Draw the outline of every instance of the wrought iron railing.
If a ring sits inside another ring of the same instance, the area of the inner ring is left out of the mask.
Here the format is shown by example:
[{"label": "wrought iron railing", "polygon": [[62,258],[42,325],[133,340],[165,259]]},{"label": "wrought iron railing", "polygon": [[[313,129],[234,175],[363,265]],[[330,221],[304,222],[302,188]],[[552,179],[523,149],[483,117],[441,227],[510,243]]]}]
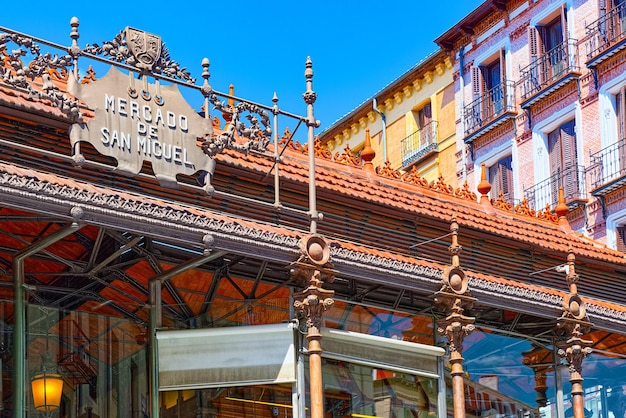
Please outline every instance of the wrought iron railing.
[{"label": "wrought iron railing", "polygon": [[585,201],[587,199],[586,194],[586,173],[583,166],[572,165],[559,171],[545,180],[536,184],[530,188],[524,189],[524,195],[528,201],[530,207],[536,210],[542,210],[548,205],[553,209],[558,205],[558,192],[561,185],[564,190],[565,203],[569,205],[575,202]]},{"label": "wrought iron railing", "polygon": [[569,39],[537,58],[534,58],[530,65],[520,69],[520,76],[521,96],[522,100],[528,99],[534,95],[550,86],[568,74],[580,72],[580,67],[578,61],[578,42],[574,39]]},{"label": "wrought iron railing", "polygon": [[436,150],[438,146],[437,129],[437,121],[431,121],[423,127],[412,133],[401,141],[402,151],[402,167],[405,168],[417,161],[430,152]]},{"label": "wrought iron railing", "polygon": [[515,111],[515,83],[512,81],[504,81],[491,89],[464,107],[463,111],[465,123],[465,134],[466,136],[474,132],[487,125],[505,112],[511,112]]},{"label": "wrought iron railing", "polygon": [[626,39],[626,3],[622,3],[608,12],[597,20],[586,26],[586,31],[587,35],[585,38],[586,54],[587,60],[592,60],[615,45]]},{"label": "wrought iron railing", "polygon": [[623,139],[618,142],[607,147],[595,153],[590,155],[590,166],[588,171],[590,178],[590,183],[592,190],[596,189],[613,182],[621,178],[626,176],[626,139]]}]

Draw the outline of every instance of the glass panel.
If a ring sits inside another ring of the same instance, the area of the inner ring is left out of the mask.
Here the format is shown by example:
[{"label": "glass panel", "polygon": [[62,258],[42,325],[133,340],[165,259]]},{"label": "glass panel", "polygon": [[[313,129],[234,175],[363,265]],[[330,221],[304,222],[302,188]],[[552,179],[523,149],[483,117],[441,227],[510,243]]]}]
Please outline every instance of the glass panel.
[{"label": "glass panel", "polygon": [[269,418],[291,418],[293,414],[291,385],[261,385],[255,386],[194,390],[161,392],[161,418],[191,418],[202,417],[237,418],[246,417]]},{"label": "glass panel", "polygon": [[437,406],[437,380],[404,373],[395,373],[387,370],[341,361],[324,358],[322,370],[323,374],[325,405],[325,417],[341,418],[348,417],[417,417],[436,416]]},{"label": "glass panel", "polygon": [[27,309],[27,364],[26,388],[27,416],[38,417],[42,414],[35,409],[31,389],[31,379],[40,373],[46,353],[50,358],[51,366],[46,366],[46,370],[52,368],[62,376],[63,384],[60,406],[49,411],[59,417],[96,417],[115,416],[144,417],[147,412],[147,397],[148,389],[146,355],[146,341],[145,328],[132,321],[119,318],[87,314],[74,311],[69,312],[61,311],[48,307],[29,305]]},{"label": "glass panel", "polygon": [[[497,334],[477,329],[465,338],[463,354],[466,374],[465,384],[466,416],[493,416],[497,417],[540,416],[540,407],[548,402],[553,402],[555,398],[555,382],[553,370],[552,347],[545,345],[533,345],[527,338]],[[449,415],[452,410],[451,378],[447,369],[446,381],[448,388],[447,400]]]},{"label": "glass panel", "polygon": [[432,318],[397,312],[390,312],[386,310],[347,303],[336,300],[333,308],[324,314],[324,326],[326,327],[397,339],[430,345],[434,344],[434,334]]},{"label": "glass panel", "polygon": [[234,278],[222,278],[217,288],[217,295],[210,305],[206,320],[210,327],[224,327],[236,325],[254,325],[280,323],[291,320],[290,313],[292,309],[290,301],[290,289],[283,287],[279,287],[261,283],[257,284],[253,281]]},{"label": "glass panel", "polygon": [[12,303],[2,302],[0,304],[0,368],[1,372],[0,389],[0,406],[2,409],[2,416],[13,416],[13,402],[12,398],[14,390],[12,376],[14,360],[13,349],[13,321],[15,316]]}]

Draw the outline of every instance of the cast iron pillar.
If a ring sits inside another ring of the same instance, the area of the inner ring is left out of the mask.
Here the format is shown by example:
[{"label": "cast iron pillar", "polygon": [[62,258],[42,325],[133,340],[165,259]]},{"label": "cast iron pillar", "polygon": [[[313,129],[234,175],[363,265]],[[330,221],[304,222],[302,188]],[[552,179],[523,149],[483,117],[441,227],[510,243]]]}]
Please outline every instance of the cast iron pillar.
[{"label": "cast iron pillar", "polygon": [[522,352],[523,359],[522,360],[523,364],[529,367],[533,370],[534,375],[536,398],[537,407],[545,407],[547,404],[547,388],[548,390],[547,379],[548,374],[555,369],[550,364],[554,364],[553,352],[544,347],[540,346],[536,342],[531,342],[532,348],[529,350]]},{"label": "cast iron pillar", "polygon": [[329,247],[324,238],[316,234],[311,234],[302,238],[300,245],[301,254],[298,260],[292,264],[291,275],[296,281],[306,286],[305,291],[294,293],[294,308],[303,313],[306,318],[309,362],[310,402],[311,418],[323,418],[323,404],[322,364],[321,357],[322,352],[321,343],[322,337],[320,333],[323,312],[331,308],[334,303],[333,297],[334,291],[321,288],[324,283],[332,283],[335,273],[332,269],[332,265],[329,261],[330,255]]},{"label": "cast iron pillar", "polygon": [[[471,298],[468,288],[468,280],[464,272],[460,267],[459,256],[462,248],[458,243],[458,231],[459,227],[455,217],[453,217],[450,225],[452,243],[449,249],[452,259],[451,265],[443,270],[442,287],[435,295],[435,306],[444,312],[446,317],[436,321],[438,333],[447,338],[449,345],[453,398],[454,418],[465,418],[465,398],[463,360],[462,354],[464,337],[470,334],[474,329],[474,318],[463,315],[464,308],[470,308],[475,299]],[[445,410],[440,412],[445,414]]]},{"label": "cast iron pillar", "polygon": [[571,247],[568,252],[567,263],[564,269],[569,287],[569,294],[563,298],[563,314],[557,321],[557,332],[564,340],[557,342],[558,355],[567,360],[569,366],[573,412],[575,418],[584,418],[585,414],[582,370],[582,362],[591,352],[592,341],[585,340],[581,337],[589,331],[592,325],[587,316],[585,303],[577,292],[577,284],[580,278],[575,272],[575,256]]}]

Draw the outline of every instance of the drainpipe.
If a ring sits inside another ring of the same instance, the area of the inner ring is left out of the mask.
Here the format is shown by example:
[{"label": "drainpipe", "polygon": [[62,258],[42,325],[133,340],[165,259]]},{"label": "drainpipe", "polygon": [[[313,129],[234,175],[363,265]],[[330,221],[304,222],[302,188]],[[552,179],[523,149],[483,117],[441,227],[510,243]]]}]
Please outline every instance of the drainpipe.
[{"label": "drainpipe", "polygon": [[[461,102],[460,115],[461,124],[462,130],[462,136],[465,132],[465,126],[464,109],[465,105],[464,82],[464,48],[460,46],[459,53],[459,78]],[[463,183],[465,183],[467,179],[467,155],[465,143],[461,144],[462,154],[462,171]]]},{"label": "drainpipe", "polygon": [[149,281],[148,287],[149,293],[149,309],[150,313],[149,320],[149,341],[150,345],[149,356],[150,411],[149,417],[158,418],[160,414],[158,383],[158,356],[156,340],[156,330],[162,327],[161,289],[161,283],[183,272],[187,271],[226,255],[226,251],[210,251],[209,248],[214,242],[214,238],[210,235],[205,235],[203,239],[205,250],[202,256],[198,257],[153,277]]},{"label": "drainpipe", "polygon": [[25,299],[25,281],[24,260],[34,254],[82,228],[78,221],[82,214],[82,208],[75,207],[70,210],[73,218],[72,223],[18,251],[13,257],[14,301],[15,319],[14,342],[14,382],[15,386],[14,395],[14,418],[22,418],[25,416],[26,406],[24,399],[26,391],[25,383],[26,379],[26,324]]},{"label": "drainpipe", "polygon": [[386,162],[387,160],[387,148],[386,127],[386,118],[384,113],[380,111],[377,107],[377,103],[376,98],[373,98],[373,110],[381,116],[382,133],[383,151],[383,161]]}]

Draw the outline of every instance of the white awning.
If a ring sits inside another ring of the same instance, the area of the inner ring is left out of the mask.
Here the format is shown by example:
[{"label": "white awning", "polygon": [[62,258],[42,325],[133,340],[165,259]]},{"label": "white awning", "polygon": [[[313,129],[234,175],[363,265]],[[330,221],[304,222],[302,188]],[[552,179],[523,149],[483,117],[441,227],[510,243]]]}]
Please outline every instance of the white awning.
[{"label": "white awning", "polygon": [[282,324],[166,331],[160,331],[156,333],[158,355],[158,370],[159,390],[177,390],[278,383],[295,383],[295,362],[294,331],[291,324]]},{"label": "white awning", "polygon": [[323,351],[322,356],[388,370],[419,375],[432,378],[438,378],[437,371],[437,357],[444,355],[445,351],[443,348],[422,344],[359,333],[334,329],[323,328],[321,331],[322,337],[321,343]]}]

